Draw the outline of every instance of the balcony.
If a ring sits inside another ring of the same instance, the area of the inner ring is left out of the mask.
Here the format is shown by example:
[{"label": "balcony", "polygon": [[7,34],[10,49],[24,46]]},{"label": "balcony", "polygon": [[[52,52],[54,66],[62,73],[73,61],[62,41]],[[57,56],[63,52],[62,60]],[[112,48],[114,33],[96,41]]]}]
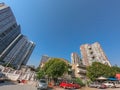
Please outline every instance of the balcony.
[{"label": "balcony", "polygon": [[84,76],[80,76],[81,79],[86,79],[86,78],[85,74]]},{"label": "balcony", "polygon": [[76,65],[78,68],[82,68],[86,69],[86,66],[82,64],[78,64]]},{"label": "balcony", "polygon": [[86,70],[81,70],[81,69],[76,72],[79,74],[86,74]]}]

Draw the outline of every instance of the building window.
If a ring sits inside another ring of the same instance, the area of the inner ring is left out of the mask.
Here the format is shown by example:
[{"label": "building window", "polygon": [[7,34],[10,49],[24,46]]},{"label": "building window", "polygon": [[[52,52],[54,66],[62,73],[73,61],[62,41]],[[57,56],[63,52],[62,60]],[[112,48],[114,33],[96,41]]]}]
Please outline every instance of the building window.
[{"label": "building window", "polygon": [[93,54],[93,50],[92,52],[89,53],[92,54]]},{"label": "building window", "polygon": [[92,49],[91,46],[88,46],[88,49],[91,50]]},{"label": "building window", "polygon": [[11,30],[14,28],[10,27],[10,31]]},{"label": "building window", "polygon": [[93,56],[92,58],[94,61],[95,57],[95,56]]},{"label": "building window", "polygon": [[13,28],[16,28],[16,24],[15,25],[14,23]]}]

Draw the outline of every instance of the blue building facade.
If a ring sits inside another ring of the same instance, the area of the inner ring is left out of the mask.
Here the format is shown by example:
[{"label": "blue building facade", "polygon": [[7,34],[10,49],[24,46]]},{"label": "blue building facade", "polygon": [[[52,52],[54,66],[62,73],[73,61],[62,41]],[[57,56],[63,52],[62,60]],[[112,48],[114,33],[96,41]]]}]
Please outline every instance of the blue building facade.
[{"label": "blue building facade", "polygon": [[26,65],[28,60],[29,60],[30,55],[31,55],[33,50],[35,46],[35,44],[31,41],[28,40],[27,37],[21,34],[21,30],[20,25],[18,25],[11,9],[11,8],[3,3],[0,3],[0,62],[3,62],[0,64],[4,64],[8,65],[10,64],[17,69],[18,69],[22,66],[20,65]]}]

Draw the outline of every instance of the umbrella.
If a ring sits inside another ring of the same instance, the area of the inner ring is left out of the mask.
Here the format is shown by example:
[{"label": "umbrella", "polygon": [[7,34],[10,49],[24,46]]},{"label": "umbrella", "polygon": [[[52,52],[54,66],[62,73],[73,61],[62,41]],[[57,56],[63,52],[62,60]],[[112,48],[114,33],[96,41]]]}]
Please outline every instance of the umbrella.
[{"label": "umbrella", "polygon": [[106,80],[109,79],[102,76],[95,79],[98,80]]}]

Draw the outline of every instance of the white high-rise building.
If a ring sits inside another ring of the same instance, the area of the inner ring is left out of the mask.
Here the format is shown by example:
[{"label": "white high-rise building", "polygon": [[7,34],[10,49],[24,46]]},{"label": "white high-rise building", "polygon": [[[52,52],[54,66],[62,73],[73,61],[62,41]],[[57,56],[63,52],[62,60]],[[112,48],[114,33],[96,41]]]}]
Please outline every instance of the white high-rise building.
[{"label": "white high-rise building", "polygon": [[87,66],[91,65],[93,62],[98,62],[111,66],[111,65],[103,50],[98,42],[96,42],[90,45],[91,44],[85,44],[80,46],[81,53],[82,57],[83,64]]}]

